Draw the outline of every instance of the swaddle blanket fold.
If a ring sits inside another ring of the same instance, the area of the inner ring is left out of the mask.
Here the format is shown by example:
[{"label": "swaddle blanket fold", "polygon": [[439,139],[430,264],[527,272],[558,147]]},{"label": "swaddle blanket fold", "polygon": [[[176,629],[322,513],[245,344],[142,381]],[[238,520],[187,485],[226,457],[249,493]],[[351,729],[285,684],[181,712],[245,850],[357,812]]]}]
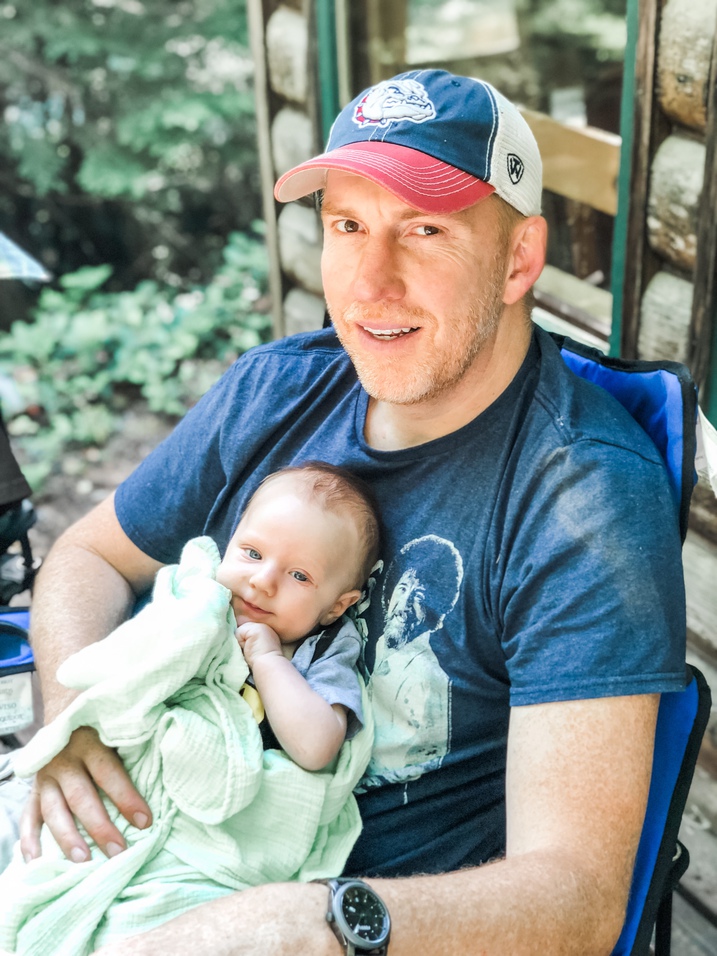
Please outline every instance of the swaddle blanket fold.
[{"label": "swaddle blanket fold", "polygon": [[157,576],[151,603],[107,637],[72,656],[57,670],[60,682],[81,692],[65,711],[15,754],[14,767],[17,776],[31,776],[63,748],[76,727],[93,726],[106,744],[117,749],[135,784],[152,808],[153,824],[141,832],[127,823],[106,799],[111,818],[126,838],[128,849],[109,860],[94,845],[90,862],[68,863],[46,827],[42,831],[42,857],[25,865],[18,851],[0,880],[0,948],[29,956],[81,956],[116,938],[147,930],[203,902],[256,884],[285,880],[307,880],[340,874],[362,825],[352,791],[367,765],[373,740],[373,722],[364,690],[365,728],[345,742],[332,768],[319,772],[304,771],[280,750],[263,750],[259,729],[250,707],[238,693],[249,671],[237,641],[229,591],[214,580],[220,556],[212,539],[203,536],[186,544],[179,564],[163,568]]}]

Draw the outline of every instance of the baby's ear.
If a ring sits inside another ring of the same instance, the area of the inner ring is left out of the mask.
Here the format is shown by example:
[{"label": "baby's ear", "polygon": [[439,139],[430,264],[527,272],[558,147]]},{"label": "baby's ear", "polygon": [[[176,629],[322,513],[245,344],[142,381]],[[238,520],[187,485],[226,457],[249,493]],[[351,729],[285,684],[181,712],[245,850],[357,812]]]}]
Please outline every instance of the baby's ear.
[{"label": "baby's ear", "polygon": [[338,619],[347,609],[358,601],[362,592],[359,590],[351,590],[341,595],[329,611],[321,618],[320,623],[323,625],[329,625]]}]

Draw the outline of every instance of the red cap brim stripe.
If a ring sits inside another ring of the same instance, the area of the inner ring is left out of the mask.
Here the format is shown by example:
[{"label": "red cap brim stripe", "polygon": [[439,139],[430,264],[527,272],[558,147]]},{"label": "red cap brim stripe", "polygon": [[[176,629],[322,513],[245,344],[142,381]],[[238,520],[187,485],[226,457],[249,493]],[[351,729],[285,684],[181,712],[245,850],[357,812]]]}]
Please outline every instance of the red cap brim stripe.
[{"label": "red cap brim stripe", "polygon": [[276,184],[275,197],[283,203],[303,197],[324,187],[328,170],[336,169],[362,176],[385,188],[402,200],[420,211],[437,213],[458,211],[469,206],[493,193],[494,187],[450,165],[409,147],[374,141],[367,141],[344,146],[307,161],[284,174]]}]

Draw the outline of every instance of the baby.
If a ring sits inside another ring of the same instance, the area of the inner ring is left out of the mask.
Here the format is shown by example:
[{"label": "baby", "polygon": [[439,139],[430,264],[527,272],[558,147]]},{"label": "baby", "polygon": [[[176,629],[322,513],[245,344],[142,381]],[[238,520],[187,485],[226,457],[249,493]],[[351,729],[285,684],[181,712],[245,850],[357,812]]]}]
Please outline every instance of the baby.
[{"label": "baby", "polygon": [[358,632],[344,612],[357,601],[378,553],[378,522],[370,494],[354,476],[320,461],[271,474],[251,498],[221,561],[216,544],[207,536],[186,543],[180,563],[159,570],[150,603],[103,640],[71,656],[58,671],[58,678],[81,693],[14,758],[15,772],[28,777],[59,752],[76,726],[92,726],[118,753],[153,810],[152,826],[136,831],[107,800],[107,809],[128,847],[109,859],[90,840],[91,860],[80,864],[66,860],[46,827],[43,831],[43,856],[26,864],[18,853],[0,879],[0,950],[22,953],[85,956],[106,943],[150,928],[210,899],[265,882],[325,878],[342,871],[362,824],[353,791],[370,759],[373,737],[372,713],[362,711],[362,682],[355,667],[362,647]]},{"label": "baby", "polygon": [[249,501],[217,571],[216,580],[232,592],[231,602],[238,626],[236,631],[258,695],[270,729],[261,724],[265,747],[278,746],[305,770],[323,769],[335,758],[345,738],[353,736],[362,724],[361,693],[355,667],[362,645],[354,624],[342,614],[358,600],[378,553],[379,525],[373,497],[362,481],[347,471],[321,462],[311,462],[269,475]]}]

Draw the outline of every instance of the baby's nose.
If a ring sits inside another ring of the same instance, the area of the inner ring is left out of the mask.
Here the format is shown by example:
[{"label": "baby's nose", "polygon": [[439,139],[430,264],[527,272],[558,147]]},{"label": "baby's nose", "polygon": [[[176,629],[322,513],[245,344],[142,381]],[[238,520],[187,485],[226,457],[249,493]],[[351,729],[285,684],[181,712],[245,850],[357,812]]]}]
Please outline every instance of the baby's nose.
[{"label": "baby's nose", "polygon": [[276,588],[276,580],[275,573],[269,564],[263,564],[259,567],[257,567],[251,577],[251,583],[257,588],[269,594],[274,592]]}]

